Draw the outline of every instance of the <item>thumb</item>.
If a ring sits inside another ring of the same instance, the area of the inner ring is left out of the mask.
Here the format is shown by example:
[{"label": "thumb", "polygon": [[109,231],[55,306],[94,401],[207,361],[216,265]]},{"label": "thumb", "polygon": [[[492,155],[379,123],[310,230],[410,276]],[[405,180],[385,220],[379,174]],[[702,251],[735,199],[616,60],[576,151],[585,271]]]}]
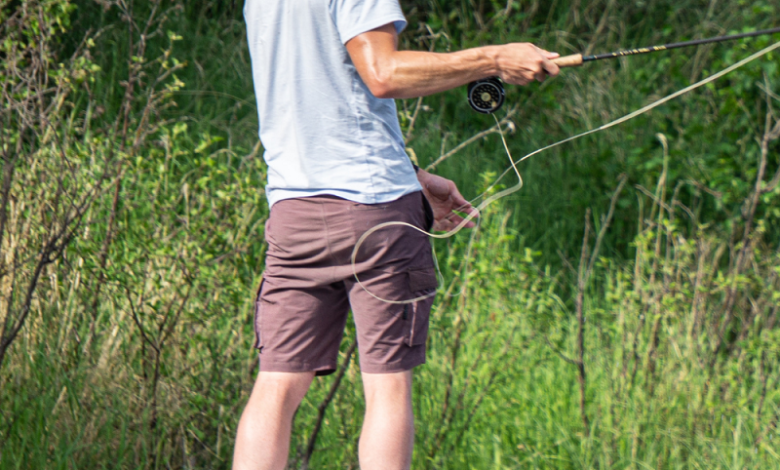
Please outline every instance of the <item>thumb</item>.
[{"label": "thumb", "polygon": [[545,59],[549,60],[554,59],[560,57],[560,54],[556,52],[550,52],[544,49],[538,48],[537,46],[537,48],[542,55],[543,55]]}]

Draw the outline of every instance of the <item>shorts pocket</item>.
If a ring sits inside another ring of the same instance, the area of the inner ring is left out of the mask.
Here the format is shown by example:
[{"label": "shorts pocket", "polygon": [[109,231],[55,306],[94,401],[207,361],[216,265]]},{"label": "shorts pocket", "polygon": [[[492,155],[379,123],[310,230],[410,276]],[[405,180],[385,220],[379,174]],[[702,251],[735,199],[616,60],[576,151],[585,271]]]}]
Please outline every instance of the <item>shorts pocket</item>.
[{"label": "shorts pocket", "polygon": [[263,286],[266,279],[262,278],[259,287],[258,287],[254,305],[254,328],[256,339],[254,346],[257,349],[261,351],[263,346],[261,330],[262,314],[262,302],[261,297]]},{"label": "shorts pocket", "polygon": [[434,268],[413,269],[408,271],[408,275],[409,289],[413,297],[429,296],[412,303],[404,305],[403,318],[406,322],[406,336],[405,341],[408,346],[413,346],[425,344],[427,340],[430,312],[434,299],[435,291],[438,286],[438,282]]},{"label": "shorts pocket", "polygon": [[[434,290],[438,287],[438,281],[434,267],[411,269],[408,272],[408,278],[409,290],[413,295],[422,292]],[[416,297],[420,295],[415,295]]]}]

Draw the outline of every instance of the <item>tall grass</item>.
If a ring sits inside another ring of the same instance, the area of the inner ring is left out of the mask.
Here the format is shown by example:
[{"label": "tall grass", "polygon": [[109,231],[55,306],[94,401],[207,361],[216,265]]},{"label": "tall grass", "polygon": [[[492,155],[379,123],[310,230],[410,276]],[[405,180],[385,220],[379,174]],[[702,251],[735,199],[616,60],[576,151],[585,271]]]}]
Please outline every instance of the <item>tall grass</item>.
[{"label": "tall grass", "polygon": [[[262,271],[265,169],[257,139],[252,89],[239,6],[229,2],[78,2],[75,12],[64,2],[0,1],[4,59],[0,138],[3,144],[2,241],[0,248],[0,309],[4,325],[24,319],[0,364],[0,468],[229,468],[235,429],[257,369],[251,318],[252,294]],[[525,190],[488,208],[478,229],[435,244],[444,280],[433,314],[427,364],[415,371],[416,468],[780,469],[780,398],[778,202],[778,69],[775,55],[640,120],[527,162]],[[403,4],[411,25],[403,37],[407,47],[444,50],[497,41],[531,40],[562,52],[606,50],[772,24],[778,7],[768,2],[710,1],[592,2],[466,2],[417,0]],[[768,38],[580,69],[540,87],[508,88],[510,147],[515,156],[610,119],[716,70],[768,42]],[[357,468],[357,442],[364,408],[352,326],[348,326],[339,375],[317,379],[296,416],[290,468]],[[493,125],[468,110],[461,89],[438,96],[398,103],[410,150],[423,166]],[[456,180],[465,195],[479,195],[508,164],[495,134],[486,134],[442,162],[435,171]],[[46,10],[50,22],[37,34],[29,22],[11,22],[23,6],[32,17]],[[46,243],[64,227],[69,235],[61,246]],[[38,94],[19,92],[33,81]]]}]

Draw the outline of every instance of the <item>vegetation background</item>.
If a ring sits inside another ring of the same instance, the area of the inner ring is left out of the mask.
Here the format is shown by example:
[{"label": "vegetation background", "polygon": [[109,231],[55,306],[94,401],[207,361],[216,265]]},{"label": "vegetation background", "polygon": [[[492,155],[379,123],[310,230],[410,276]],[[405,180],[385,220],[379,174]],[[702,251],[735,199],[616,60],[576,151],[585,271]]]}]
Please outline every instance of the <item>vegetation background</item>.
[{"label": "vegetation background", "polygon": [[[264,177],[241,2],[206,0],[0,0],[0,370],[0,469],[111,469],[229,468],[235,429],[258,366],[251,319],[254,291],[263,270]],[[478,229],[434,244],[444,280],[432,318],[428,364],[415,372],[416,449],[413,468],[470,469],[780,469],[780,102],[780,55],[774,52],[712,84],[619,127],[545,153],[523,163],[524,190],[489,207]],[[403,48],[445,51],[491,43],[530,41],[560,53],[595,52],[778,26],[780,8],[774,0],[402,0],[410,25],[402,36]],[[606,122],[709,75],[780,39],[774,36],[601,63],[568,70],[541,86],[508,87],[507,105],[499,114],[514,157]],[[462,89],[421,99],[397,102],[411,157],[456,181],[466,197],[476,197],[508,166],[493,119],[470,111]],[[290,468],[357,468],[356,450],[363,408],[352,326],[347,329],[339,373],[316,381],[296,417]]]}]

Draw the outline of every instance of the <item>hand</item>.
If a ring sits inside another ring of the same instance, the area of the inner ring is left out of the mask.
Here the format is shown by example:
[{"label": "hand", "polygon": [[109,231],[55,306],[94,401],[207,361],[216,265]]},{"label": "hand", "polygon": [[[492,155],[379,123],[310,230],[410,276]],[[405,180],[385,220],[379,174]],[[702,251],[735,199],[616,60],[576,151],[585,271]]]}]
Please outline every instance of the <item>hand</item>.
[{"label": "hand", "polygon": [[551,60],[559,57],[559,54],[546,51],[530,43],[513,43],[500,46],[496,58],[500,78],[505,82],[516,85],[526,85],[534,80],[542,82],[549,76],[557,76],[560,68]]},{"label": "hand", "polygon": [[[434,223],[432,231],[450,231],[463,221],[464,218],[452,211],[456,211],[469,214],[473,214],[478,217],[479,215],[478,211],[467,201],[463,197],[459,192],[454,182],[439,176],[434,175],[420,169],[417,174],[418,180],[422,186],[424,194],[433,209],[434,219]],[[464,227],[471,228],[475,226],[474,221],[469,221]]]}]

